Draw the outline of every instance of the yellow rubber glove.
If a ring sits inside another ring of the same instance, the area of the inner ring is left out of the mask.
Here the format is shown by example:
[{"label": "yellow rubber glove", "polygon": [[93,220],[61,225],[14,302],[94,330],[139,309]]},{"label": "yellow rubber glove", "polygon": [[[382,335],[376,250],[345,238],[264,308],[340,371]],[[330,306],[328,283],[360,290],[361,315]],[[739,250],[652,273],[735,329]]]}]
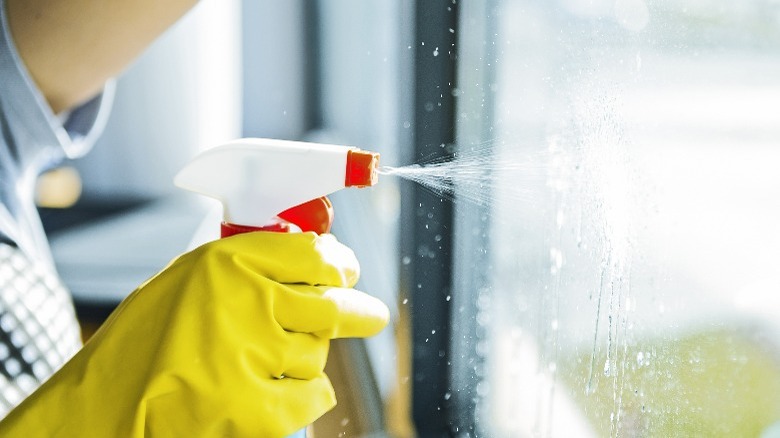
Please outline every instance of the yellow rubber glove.
[{"label": "yellow rubber glove", "polygon": [[389,311],[381,301],[353,289],[360,271],[353,253],[330,235],[269,233],[255,232],[214,241],[180,257],[129,296],[81,351],[48,381],[0,422],[0,437],[142,437],[211,437],[224,436],[283,437],[309,424],[335,405],[334,391],[323,371],[331,338],[372,336],[386,325]]}]

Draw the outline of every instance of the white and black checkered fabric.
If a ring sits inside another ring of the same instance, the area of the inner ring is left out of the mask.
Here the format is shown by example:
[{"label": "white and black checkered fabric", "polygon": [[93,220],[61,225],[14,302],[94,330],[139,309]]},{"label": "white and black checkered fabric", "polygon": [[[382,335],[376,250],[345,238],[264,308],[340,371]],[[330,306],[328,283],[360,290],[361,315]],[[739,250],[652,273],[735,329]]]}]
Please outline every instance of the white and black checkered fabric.
[{"label": "white and black checkered fabric", "polygon": [[16,247],[0,243],[0,418],[25,398],[75,354],[81,347],[80,331],[70,296],[56,275],[30,260]]}]

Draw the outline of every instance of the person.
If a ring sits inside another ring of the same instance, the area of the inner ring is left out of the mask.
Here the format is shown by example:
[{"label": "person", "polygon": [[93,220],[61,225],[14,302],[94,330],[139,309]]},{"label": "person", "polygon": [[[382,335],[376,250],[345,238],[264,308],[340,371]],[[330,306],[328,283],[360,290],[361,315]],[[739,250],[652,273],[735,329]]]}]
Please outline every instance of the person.
[{"label": "person", "polygon": [[312,422],[335,404],[332,387],[323,372],[330,338],[372,336],[388,323],[388,309],[381,301],[354,289],[360,270],[353,253],[332,236],[309,233],[249,233],[211,242],[181,256],[129,295],[85,346],[80,345],[78,325],[70,298],[57,275],[33,200],[36,176],[65,158],[75,158],[85,153],[98,133],[111,99],[110,79],[119,74],[142,50],[196,4],[196,0],[109,2],[91,0],[0,0],[0,257],[0,409],[5,416],[0,424],[1,436],[285,436]]}]

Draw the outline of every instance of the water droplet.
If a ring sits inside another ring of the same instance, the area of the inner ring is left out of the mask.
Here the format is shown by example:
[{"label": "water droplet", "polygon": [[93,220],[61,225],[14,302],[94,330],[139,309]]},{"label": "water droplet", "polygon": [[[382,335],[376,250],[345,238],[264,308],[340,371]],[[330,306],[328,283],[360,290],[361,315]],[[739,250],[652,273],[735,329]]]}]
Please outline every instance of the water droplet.
[{"label": "water droplet", "polygon": [[606,360],[605,362],[604,369],[604,375],[608,377],[610,376],[611,372],[611,365],[610,360]]},{"label": "water droplet", "polygon": [[444,395],[444,398],[445,400],[449,400],[451,398],[451,394],[450,392],[446,392]]},{"label": "water droplet", "polygon": [[487,396],[489,392],[489,388],[488,383],[484,381],[480,381],[477,385],[477,394],[479,397],[483,397]]},{"label": "water droplet", "polygon": [[402,259],[402,264],[405,265],[409,265],[411,262],[411,258],[408,256],[404,256]]},{"label": "water droplet", "polygon": [[438,56],[439,52],[439,48],[437,47],[436,47],[433,52],[433,56],[435,57]]},{"label": "water droplet", "polygon": [[447,29],[449,30],[449,32],[454,34],[455,32],[456,31],[452,28]]},{"label": "water droplet", "polygon": [[555,274],[561,270],[563,258],[561,250],[556,248],[551,248],[550,250],[551,270],[551,274]]},{"label": "water droplet", "polygon": [[446,296],[446,301],[450,301],[451,300],[451,296],[449,295]]},{"label": "water droplet", "polygon": [[436,331],[434,328],[431,332],[432,335],[436,333]]},{"label": "water droplet", "polygon": [[403,298],[402,304],[406,304],[408,303],[408,299],[406,297],[404,300]]}]

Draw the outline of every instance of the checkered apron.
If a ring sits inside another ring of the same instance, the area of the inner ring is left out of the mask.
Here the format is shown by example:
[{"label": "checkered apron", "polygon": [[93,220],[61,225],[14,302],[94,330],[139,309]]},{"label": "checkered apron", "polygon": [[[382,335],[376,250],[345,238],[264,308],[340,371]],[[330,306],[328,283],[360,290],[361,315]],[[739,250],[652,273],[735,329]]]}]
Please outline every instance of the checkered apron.
[{"label": "checkered apron", "polygon": [[77,352],[81,346],[80,332],[70,295],[57,276],[39,263],[35,263],[16,247],[0,242],[0,418],[31,393]]}]

